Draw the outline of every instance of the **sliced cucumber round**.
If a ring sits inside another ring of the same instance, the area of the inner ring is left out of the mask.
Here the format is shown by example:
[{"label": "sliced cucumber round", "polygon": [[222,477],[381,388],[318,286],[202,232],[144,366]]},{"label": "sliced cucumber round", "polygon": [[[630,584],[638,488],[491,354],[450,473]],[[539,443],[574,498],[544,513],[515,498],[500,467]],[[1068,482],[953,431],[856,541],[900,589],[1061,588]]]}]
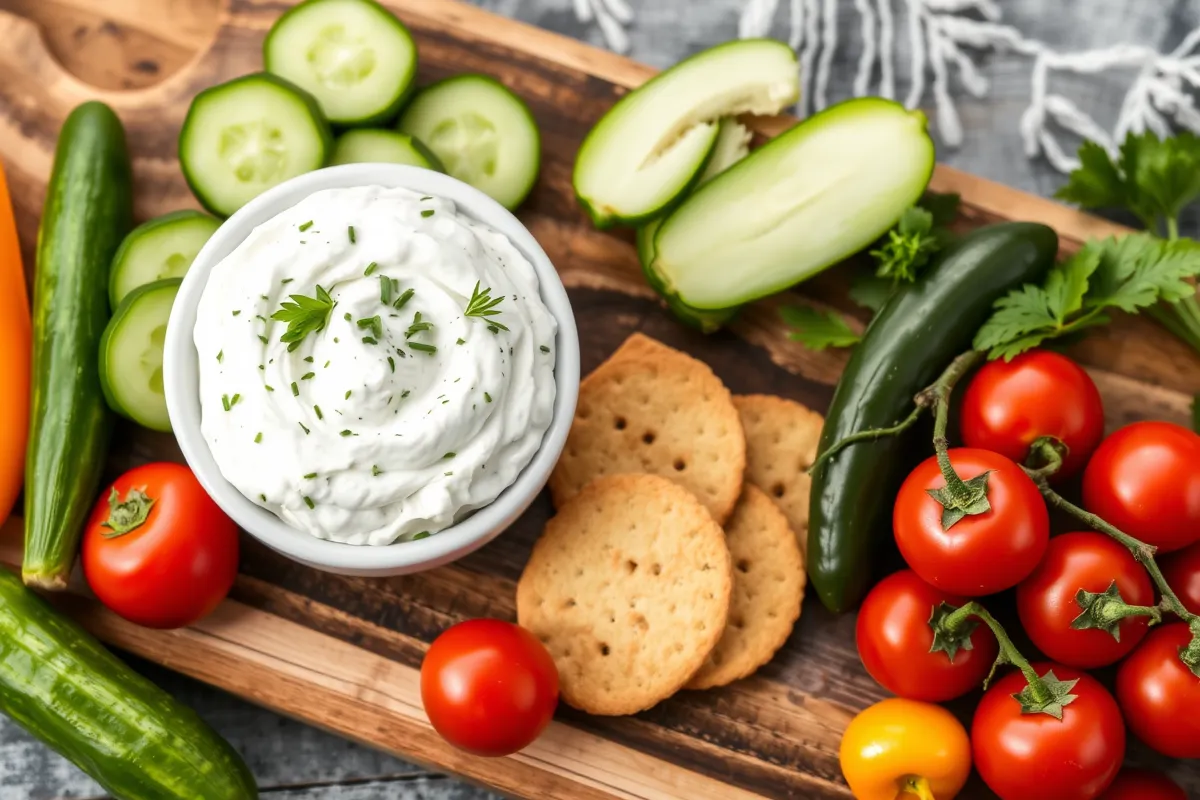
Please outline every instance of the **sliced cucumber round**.
[{"label": "sliced cucumber round", "polygon": [[618,223],[637,224],[663,212],[699,179],[718,133],[716,118],[741,114],[776,114],[799,97],[798,65],[793,50],[782,42],[762,38],[731,42],[705,50],[677,64],[619,100],[588,134],[577,156],[573,178],[575,192],[599,228]]},{"label": "sliced cucumber round", "polygon": [[794,126],[709,182],[685,199],[663,222],[655,235],[650,270],[666,295],[696,309],[726,309],[778,292],[848,257],[879,237],[922,195],[934,168],[934,147],[922,113],[881,98],[860,98],[842,102]]},{"label": "sliced cucumber round", "polygon": [[260,193],[284,181],[324,166],[332,149],[332,136],[329,124],[311,95],[282,78],[266,73],[255,73],[206,89],[194,98],[180,132],[179,159],[186,181],[201,204],[218,216],[229,216]]},{"label": "sliced cucumber round", "polygon": [[413,89],[417,63],[417,49],[410,32],[391,12],[372,0],[306,0],[282,15],[271,28],[262,46],[266,71],[285,78],[313,95],[329,120],[335,124],[351,126],[378,124],[393,119]]},{"label": "sliced cucumber round", "polygon": [[523,100],[494,78],[476,74],[465,74],[446,79],[421,90],[403,112],[397,126],[400,131],[414,137],[429,147],[443,164],[447,173],[479,189],[511,210],[519,205],[532,189],[540,169],[540,134],[531,112]]},{"label": "sliced cucumber round", "polygon": [[183,278],[196,255],[221,224],[218,220],[206,214],[191,210],[181,210],[152,219],[138,226],[125,237],[114,258],[109,277],[109,292],[111,307],[115,310],[127,294],[142,285],[169,278]]},{"label": "sliced cucumber round", "polygon": [[416,166],[441,172],[446,171],[436,155],[416,138],[396,131],[380,129],[356,129],[345,132],[337,138],[330,164],[335,165],[351,163],[392,163]]},{"label": "sliced cucumber round", "polygon": [[128,294],[118,307],[105,329],[100,343],[99,368],[102,389],[107,403],[113,411],[149,429],[170,433],[171,426],[167,411],[163,382],[163,352],[168,319],[181,279],[170,278],[141,286]]}]

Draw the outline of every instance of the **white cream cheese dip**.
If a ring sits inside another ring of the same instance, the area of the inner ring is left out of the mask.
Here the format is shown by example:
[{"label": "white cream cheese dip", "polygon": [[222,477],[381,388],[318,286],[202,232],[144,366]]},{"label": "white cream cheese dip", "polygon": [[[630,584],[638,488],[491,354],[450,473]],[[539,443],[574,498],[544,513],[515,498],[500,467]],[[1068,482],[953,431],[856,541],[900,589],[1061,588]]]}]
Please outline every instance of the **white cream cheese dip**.
[{"label": "white cream cheese dip", "polygon": [[213,269],[198,305],[194,339],[198,351],[202,433],[223,476],[247,497],[294,527],[323,539],[354,544],[383,545],[433,534],[495,499],[532,460],[553,417],[556,322],[541,300],[535,269],[506,236],[457,213],[453,202],[404,190],[373,186],[320,191],[261,225]]}]

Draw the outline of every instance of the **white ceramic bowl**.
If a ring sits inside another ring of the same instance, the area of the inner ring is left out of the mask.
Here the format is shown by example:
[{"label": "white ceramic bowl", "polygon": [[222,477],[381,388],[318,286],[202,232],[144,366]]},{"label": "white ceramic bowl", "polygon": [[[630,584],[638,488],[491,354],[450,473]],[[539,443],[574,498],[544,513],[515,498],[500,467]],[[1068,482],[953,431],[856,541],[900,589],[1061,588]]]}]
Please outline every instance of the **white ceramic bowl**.
[{"label": "white ceramic bowl", "polygon": [[[207,492],[238,525],[267,546],[295,560],[325,571],[364,576],[403,575],[443,565],[481,547],[510,526],[527,508],[545,484],[563,448],[575,410],[579,381],[579,341],[571,306],[557,272],[536,240],[515,216],[482,192],[448,175],[408,166],[377,164],[352,164],[328,168],[300,176],[261,194],[228,219],[201,250],[184,279],[172,309],[165,342],[164,379],[167,406],[174,433],[188,463]],[[368,185],[400,187],[449,199],[465,214],[506,235],[534,266],[540,283],[541,297],[558,324],[555,373],[556,385],[553,419],[533,460],[495,501],[448,528],[426,539],[383,546],[359,546],[321,540],[294,528],[243,496],[220,472],[200,431],[201,409],[198,390],[198,356],[193,339],[198,302],[213,267],[238,246],[254,228],[319,190]]]}]

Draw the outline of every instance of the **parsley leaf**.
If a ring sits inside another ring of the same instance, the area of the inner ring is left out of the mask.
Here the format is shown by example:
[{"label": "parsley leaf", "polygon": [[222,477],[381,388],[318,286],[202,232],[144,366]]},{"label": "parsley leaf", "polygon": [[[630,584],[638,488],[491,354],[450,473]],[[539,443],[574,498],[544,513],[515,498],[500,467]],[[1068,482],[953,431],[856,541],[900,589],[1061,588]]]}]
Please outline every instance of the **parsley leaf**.
[{"label": "parsley leaf", "polygon": [[871,251],[869,255],[878,262],[876,274],[880,277],[893,279],[897,281],[911,282],[916,279],[917,273],[940,247],[939,241],[933,234],[933,215],[924,209],[914,206],[906,210],[895,227],[888,231],[881,246]]},{"label": "parsley leaf", "polygon": [[842,316],[834,312],[823,312],[808,306],[788,306],[780,308],[780,316],[792,329],[788,337],[813,350],[822,350],[828,347],[851,347],[862,338],[849,325]]},{"label": "parsley leaf", "polygon": [[316,298],[296,294],[290,295],[291,302],[283,302],[280,309],[271,315],[271,319],[288,324],[287,329],[280,338],[281,342],[288,343],[288,352],[294,351],[306,336],[324,329],[334,304],[329,294],[317,284],[315,291]]},{"label": "parsley leaf", "polygon": [[852,283],[848,293],[851,300],[860,306],[877,313],[892,292],[895,287],[894,281],[871,274],[860,274]]}]

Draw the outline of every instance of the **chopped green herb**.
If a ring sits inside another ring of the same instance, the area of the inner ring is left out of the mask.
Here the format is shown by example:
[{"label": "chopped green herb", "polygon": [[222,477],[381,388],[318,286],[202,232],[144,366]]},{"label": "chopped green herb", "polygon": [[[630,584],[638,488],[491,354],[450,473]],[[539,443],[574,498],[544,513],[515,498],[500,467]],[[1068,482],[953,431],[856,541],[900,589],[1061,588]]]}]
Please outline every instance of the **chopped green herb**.
[{"label": "chopped green herb", "polygon": [[257,319],[265,324],[267,323],[267,319],[261,315],[255,315],[256,320]]},{"label": "chopped green herb", "polygon": [[302,359],[307,363],[313,363],[314,359],[314,357],[313,356],[309,356]]},{"label": "chopped green herb", "polygon": [[290,386],[293,396],[298,396],[299,394],[298,384],[295,382],[291,382]]},{"label": "chopped green herb", "polygon": [[393,294],[399,283],[384,275],[379,275],[380,287],[380,296],[381,302],[385,305],[391,304],[392,300]]},{"label": "chopped green herb", "polygon": [[298,422],[299,426],[303,429],[306,435],[310,435],[310,429],[305,426],[302,422]]},{"label": "chopped green herb", "polygon": [[265,301],[269,301],[270,298],[267,295],[263,294],[264,295],[260,295],[261,299]]},{"label": "chopped green herb", "polygon": [[323,414],[321,410],[319,405],[314,405],[314,411],[316,415],[319,420],[323,420]]},{"label": "chopped green herb", "polygon": [[442,457],[445,459],[451,459],[455,457],[456,456],[456,452],[448,452]]},{"label": "chopped green herb", "polygon": [[350,396],[351,398],[352,390],[347,390],[345,393],[345,399],[349,400]]},{"label": "chopped green herb", "polygon": [[435,354],[437,351],[437,346],[414,342],[410,342],[409,345],[412,349],[421,352],[425,352],[431,354]]},{"label": "chopped green herb", "polygon": [[263,364],[259,364],[257,368],[261,371],[265,371],[265,365]]},{"label": "chopped green herb", "polygon": [[261,502],[266,502],[267,500],[265,494],[260,493],[259,497],[260,497]]},{"label": "chopped green herb", "polygon": [[427,531],[423,531],[418,533],[413,536],[412,541],[422,540],[420,539],[428,538],[431,534]]},{"label": "chopped green herb", "polygon": [[490,394],[489,393],[485,391],[484,396],[485,402],[490,403],[492,402],[492,398]]},{"label": "chopped green herb", "polygon": [[241,314],[241,310],[233,310],[232,312],[232,316],[236,317],[240,315]]},{"label": "chopped green herb", "polygon": [[231,410],[233,403],[227,394],[223,394],[221,400],[224,411],[228,412]]},{"label": "chopped green herb", "polygon": [[446,471],[448,472],[444,472],[444,476],[453,476],[453,471]]},{"label": "chopped green herb", "polygon": [[317,477],[317,473],[309,473],[305,475],[304,474],[303,479],[308,480],[314,479]]},{"label": "chopped green herb", "polygon": [[378,341],[372,337],[365,337],[361,340],[364,344],[377,345]]},{"label": "chopped green herb", "polygon": [[274,392],[275,390],[272,386],[268,385],[264,385],[264,388],[269,392]]},{"label": "chopped green herb", "polygon": [[287,329],[280,338],[281,342],[287,343],[289,353],[298,348],[302,340],[311,333],[319,332],[325,328],[334,304],[332,297],[318,284],[315,288],[316,297],[294,294],[289,296],[292,302],[283,302],[280,309],[271,315],[271,319],[287,323]]},{"label": "chopped green herb", "polygon": [[332,361],[328,360],[323,364],[323,369],[327,368],[330,366],[331,362]]},{"label": "chopped green herb", "polygon": [[303,232],[309,230],[313,225],[313,221],[309,220],[298,227],[299,231]]},{"label": "chopped green herb", "polygon": [[400,396],[402,400],[403,399],[409,396],[411,392],[410,391],[410,390],[405,389],[401,394]]},{"label": "chopped green herb", "polygon": [[364,276],[369,276],[375,272],[378,267],[377,262],[372,262],[364,269]]},{"label": "chopped green herb", "polygon": [[[502,301],[504,297],[491,298],[491,287],[480,290],[480,282],[477,281],[470,299],[464,312],[464,316],[483,318],[495,317],[502,312],[495,309]],[[493,326],[501,330],[509,330],[506,326],[494,320],[489,320],[489,329]]]},{"label": "chopped green herb", "polygon": [[258,338],[264,345],[268,344],[268,340],[266,336],[259,334]]},{"label": "chopped green herb", "polygon": [[340,431],[340,436],[344,437],[348,437],[353,435],[352,431],[348,429],[343,429],[345,430]]},{"label": "chopped green herb", "polygon": [[432,216],[435,214],[435,210],[431,209],[421,210],[420,214],[423,218],[427,218]]},{"label": "chopped green herb", "polygon": [[808,349],[819,351],[831,347],[839,348],[852,347],[861,339],[861,335],[851,328],[842,315],[833,311],[823,311],[810,306],[784,306],[779,309],[780,318],[791,328],[788,336],[791,340],[799,342]]},{"label": "chopped green herb", "polygon": [[423,321],[421,312],[416,312],[413,322],[408,328],[405,333],[405,338],[408,339],[418,333],[429,330],[433,327],[433,323],[427,321]]},{"label": "chopped green herb", "polygon": [[395,363],[394,359],[389,355],[387,358],[391,372],[394,373],[395,371]]},{"label": "chopped green herb", "polygon": [[352,320],[352,316],[349,312],[345,312],[347,313],[344,313],[344,320],[348,322]]},{"label": "chopped green herb", "polygon": [[377,476],[381,474],[382,470],[376,465],[372,465],[372,476]]},{"label": "chopped green herb", "polygon": [[409,288],[400,295],[392,305],[394,309],[399,310],[403,308],[412,297],[416,291],[412,288]]},{"label": "chopped green herb", "polygon": [[500,328],[498,325],[493,323],[494,324],[488,324],[487,329],[494,335],[498,335]]},{"label": "chopped green herb", "polygon": [[311,509],[315,508],[315,504],[313,500],[308,496],[303,496],[303,499],[306,505]]},{"label": "chopped green herb", "polygon": [[348,226],[348,236],[349,240],[352,244],[356,243],[356,237],[355,230],[353,226]]},{"label": "chopped green herb", "polygon": [[424,201],[433,200],[432,196],[422,196],[419,201]]},{"label": "chopped green herb", "polygon": [[256,435],[254,439],[254,443],[261,443],[262,441],[263,435],[261,431],[256,434]]},{"label": "chopped green herb", "polygon": [[545,353],[549,353],[550,352],[550,348],[548,346],[542,345],[540,347],[541,352]]},{"label": "chopped green herb", "polygon": [[216,360],[220,363],[223,362],[223,350],[220,350],[216,356]]},{"label": "chopped green herb", "polygon": [[281,285],[285,285],[291,283],[295,279],[291,278],[281,279]]},{"label": "chopped green herb", "polygon": [[378,315],[357,320],[356,324],[359,329],[369,329],[375,339],[383,338],[383,327],[381,319]]},{"label": "chopped green herb", "polygon": [[237,404],[240,400],[240,394],[235,393],[230,400],[230,405],[232,406]]},{"label": "chopped green herb", "polygon": [[461,345],[465,344],[465,340],[461,337],[457,339],[456,343],[457,345]]},{"label": "chopped green herb", "polygon": [[316,376],[314,372],[307,372],[301,376],[301,380],[309,380]]}]

